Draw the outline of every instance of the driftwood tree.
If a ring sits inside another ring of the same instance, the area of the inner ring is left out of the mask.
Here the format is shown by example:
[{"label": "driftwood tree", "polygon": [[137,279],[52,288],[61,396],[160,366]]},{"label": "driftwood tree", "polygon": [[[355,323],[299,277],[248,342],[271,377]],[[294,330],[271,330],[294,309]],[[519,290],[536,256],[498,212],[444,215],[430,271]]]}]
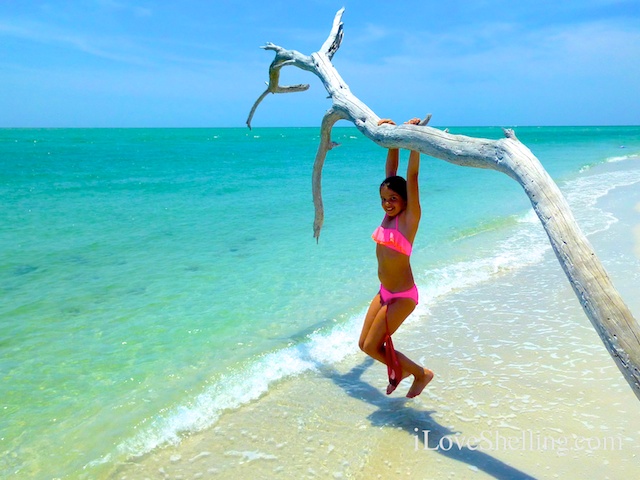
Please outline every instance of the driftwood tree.
[{"label": "driftwood tree", "polygon": [[333,103],[322,120],[320,144],[316,155],[312,179],[312,187],[315,210],[314,237],[318,238],[323,222],[323,207],[321,193],[321,173],[327,152],[337,145],[331,139],[332,126],[339,120],[349,120],[369,139],[385,148],[400,148],[417,150],[429,156],[459,165],[496,170],[507,174],[522,186],[545,230],[555,253],[580,303],[613,359],[636,395],[640,400],[640,327],[616,290],[590,244],[578,226],[566,201],[555,183],[529,149],[517,139],[513,130],[505,130],[505,138],[492,140],[456,135],[426,126],[430,115],[420,125],[378,126],[379,117],[352,93],[331,62],[341,43],[343,35],[342,15],[344,8],[336,14],[329,36],[318,52],[307,55],[269,43],[262,48],[276,52],[269,69],[269,82],[267,88],[254,104],[247,120],[249,128],[257,106],[270,93],[287,93],[307,90],[309,85],[279,86],[280,69],[285,66],[295,66],[319,76]]}]

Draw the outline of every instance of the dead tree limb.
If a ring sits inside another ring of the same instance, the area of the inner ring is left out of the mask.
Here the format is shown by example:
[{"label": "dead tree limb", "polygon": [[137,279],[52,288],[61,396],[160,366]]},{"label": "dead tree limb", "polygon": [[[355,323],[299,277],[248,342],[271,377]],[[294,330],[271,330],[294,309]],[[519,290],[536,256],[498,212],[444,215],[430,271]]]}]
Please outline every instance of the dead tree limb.
[{"label": "dead tree limb", "polygon": [[312,186],[315,210],[314,237],[318,239],[323,222],[323,207],[321,193],[321,172],[328,151],[336,145],[330,140],[333,124],[342,119],[350,121],[367,137],[382,147],[417,150],[425,154],[457,165],[496,170],[507,174],[522,186],[545,230],[555,253],[580,303],[613,359],[636,395],[640,400],[640,327],[615,288],[584,234],[580,230],[565,199],[557,186],[530,150],[518,140],[512,130],[505,130],[505,138],[493,140],[456,135],[426,126],[429,117],[419,125],[378,125],[379,117],[352,93],[331,62],[341,43],[343,31],[342,16],[344,8],[337,12],[329,36],[318,52],[306,55],[268,43],[263,49],[275,51],[275,58],[269,69],[269,85],[253,106],[247,122],[249,128],[257,106],[268,93],[286,93],[306,90],[308,85],[279,87],[279,70],[284,66],[295,66],[319,76],[333,103],[322,122],[320,143],[314,165]]}]

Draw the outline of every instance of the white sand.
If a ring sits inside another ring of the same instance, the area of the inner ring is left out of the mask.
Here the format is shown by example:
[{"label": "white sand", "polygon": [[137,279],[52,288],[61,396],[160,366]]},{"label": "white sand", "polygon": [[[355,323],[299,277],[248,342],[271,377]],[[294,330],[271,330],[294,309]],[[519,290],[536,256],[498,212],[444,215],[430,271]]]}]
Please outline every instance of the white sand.
[{"label": "white sand", "polygon": [[[640,225],[636,225],[633,229],[634,236],[635,240],[634,252],[637,257],[640,258]],[[636,212],[640,213],[640,203],[637,203],[635,207]]]},{"label": "white sand", "polygon": [[[255,403],[223,415],[213,429],[185,438],[179,446],[160,449],[119,469],[112,478],[220,478],[227,479],[266,478],[331,478],[382,479],[403,478],[524,479],[528,478],[603,479],[637,478],[640,467],[640,403],[614,364],[582,310],[552,253],[542,264],[502,276],[473,289],[452,294],[432,308],[428,314],[403,326],[397,335],[396,347],[435,370],[437,377],[420,397],[409,401],[402,397],[409,385],[403,383],[391,397],[384,396],[385,368],[358,354],[335,366],[281,382]],[[636,292],[640,279],[640,231],[633,207],[640,212],[640,187],[628,187],[607,197],[603,204],[614,211],[621,221],[590,240],[636,318],[640,318],[640,300]]]}]

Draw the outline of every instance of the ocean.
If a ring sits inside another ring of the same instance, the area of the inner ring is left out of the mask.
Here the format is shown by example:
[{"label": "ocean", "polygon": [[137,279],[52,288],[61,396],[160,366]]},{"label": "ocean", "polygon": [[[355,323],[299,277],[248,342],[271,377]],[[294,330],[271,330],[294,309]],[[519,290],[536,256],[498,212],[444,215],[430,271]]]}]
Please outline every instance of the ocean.
[{"label": "ocean", "polygon": [[[0,476],[4,478],[144,478],[141,472],[167,472],[188,458],[182,451],[191,442],[220,433],[226,418],[254,418],[216,457],[210,446],[189,457],[191,465],[206,457],[216,458],[218,478],[248,478],[235,469],[266,464],[257,474],[290,476],[295,461],[255,448],[236,447],[244,436],[251,444],[262,441],[253,433],[303,402],[324,401],[322,421],[298,420],[299,432],[319,430],[358,443],[359,411],[347,413],[327,390],[337,385],[346,398],[371,395],[359,375],[346,375],[365,359],[356,344],[364,313],[379,286],[372,233],[383,217],[377,189],[383,178],[386,152],[351,127],[335,128],[333,138],[342,145],[328,153],[323,175],[325,224],[318,242],[314,241],[311,172],[319,138],[319,128],[105,129],[0,129]],[[481,376],[488,396],[507,388],[489,374],[493,368],[510,368],[504,377],[526,377],[526,363],[503,362],[512,354],[487,345],[516,345],[527,351],[527,340],[503,339],[513,319],[495,306],[511,305],[510,314],[531,315],[554,316],[546,293],[562,290],[560,301],[572,304],[547,240],[519,184],[499,172],[460,167],[422,155],[420,182],[423,215],[411,260],[420,293],[420,304],[398,333],[400,342],[431,353],[434,362]],[[640,127],[515,127],[518,138],[531,149],[564,192],[581,227],[590,238],[613,231],[620,222],[617,211],[632,206],[628,194],[612,212],[599,203],[626,189],[640,189]],[[604,346],[586,347],[582,340],[556,353],[552,337],[546,347],[530,339],[532,354],[569,355],[607,355]],[[483,355],[457,350],[455,340],[485,323],[490,334]],[[329,477],[362,476],[372,458],[355,445],[350,453],[364,460],[328,470]],[[626,279],[638,277],[638,265],[627,257],[611,266],[624,279],[619,286],[625,300],[636,292]],[[320,475],[329,443],[301,453],[310,464],[303,476]],[[450,127],[451,133],[498,139],[504,134],[498,127]],[[375,405],[386,405],[376,433],[395,415],[392,407],[405,408],[396,397],[376,398]],[[425,394],[410,409],[438,410],[443,393]],[[453,395],[445,399],[453,411],[476,408],[483,402]],[[560,316],[555,326],[545,326],[545,339],[572,324]],[[509,275],[517,276],[511,295],[495,287]],[[370,374],[384,387],[384,367],[365,365]],[[445,386],[436,381],[429,389],[445,392],[463,378],[458,376]],[[146,461],[173,451],[163,465],[144,466]],[[413,447],[415,433],[408,427],[397,433]],[[494,409],[501,419],[515,407],[507,403]],[[604,251],[616,254],[620,244],[602,241]],[[493,287],[499,290],[481,297],[477,291]],[[537,293],[542,296],[530,309],[525,306]],[[530,406],[535,394],[519,392]],[[612,361],[607,375],[618,377]],[[407,152],[402,152],[401,170],[406,167]],[[622,379],[619,392],[630,390]]]}]

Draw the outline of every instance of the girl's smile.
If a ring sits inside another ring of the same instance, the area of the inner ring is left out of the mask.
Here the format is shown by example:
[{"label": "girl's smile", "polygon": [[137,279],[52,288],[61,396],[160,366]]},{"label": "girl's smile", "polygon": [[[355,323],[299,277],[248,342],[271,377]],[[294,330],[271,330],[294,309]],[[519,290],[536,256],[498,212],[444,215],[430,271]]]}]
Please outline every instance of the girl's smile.
[{"label": "girl's smile", "polygon": [[383,209],[389,217],[393,217],[401,213],[406,207],[406,201],[398,194],[385,185],[383,185],[380,189],[381,204]]}]

